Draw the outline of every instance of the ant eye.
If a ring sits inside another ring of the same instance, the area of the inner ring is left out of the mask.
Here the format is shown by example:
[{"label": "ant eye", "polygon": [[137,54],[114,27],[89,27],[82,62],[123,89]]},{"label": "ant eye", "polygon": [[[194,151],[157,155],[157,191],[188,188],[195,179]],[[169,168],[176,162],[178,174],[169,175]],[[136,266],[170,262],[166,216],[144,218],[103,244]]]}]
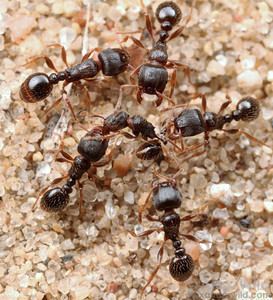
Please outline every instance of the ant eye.
[{"label": "ant eye", "polygon": [[121,60],[122,62],[126,62],[127,60],[127,58],[125,54],[122,54],[121,56]]}]

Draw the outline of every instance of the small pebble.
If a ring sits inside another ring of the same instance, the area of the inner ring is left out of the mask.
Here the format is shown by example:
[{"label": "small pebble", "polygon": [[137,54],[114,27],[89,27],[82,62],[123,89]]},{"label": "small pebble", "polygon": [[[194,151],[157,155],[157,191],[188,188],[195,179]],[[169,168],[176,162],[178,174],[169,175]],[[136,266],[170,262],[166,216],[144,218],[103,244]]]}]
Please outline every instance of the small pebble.
[{"label": "small pebble", "polygon": [[261,88],[263,83],[263,80],[259,72],[255,70],[246,70],[237,76],[237,78],[238,86],[244,90],[252,90]]}]

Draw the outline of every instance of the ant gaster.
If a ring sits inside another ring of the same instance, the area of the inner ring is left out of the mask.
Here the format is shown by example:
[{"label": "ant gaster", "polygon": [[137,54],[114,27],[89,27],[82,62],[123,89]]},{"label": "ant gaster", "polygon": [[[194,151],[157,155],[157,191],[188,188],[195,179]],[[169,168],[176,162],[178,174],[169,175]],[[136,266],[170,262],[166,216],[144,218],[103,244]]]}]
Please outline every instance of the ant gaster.
[{"label": "ant gaster", "polygon": [[[131,74],[130,79],[134,74],[138,74],[138,85],[126,85],[122,86],[118,103],[120,106],[122,95],[122,89],[128,87],[137,87],[137,100],[140,104],[142,101],[142,94],[144,93],[157,96],[156,105],[159,106],[162,102],[164,96],[168,101],[174,103],[171,99],[176,81],[176,67],[182,67],[189,76],[189,67],[174,61],[168,60],[167,42],[175,38],[180,35],[187,24],[190,20],[191,14],[189,16],[185,24],[169,35],[169,31],[171,31],[175,25],[177,25],[181,19],[182,14],[180,9],[176,3],[171,1],[167,1],[160,4],[157,8],[156,13],[156,17],[161,26],[161,30],[159,32],[159,38],[155,42],[150,17],[146,14],[146,27],[153,40],[153,48],[148,53],[148,63],[145,63],[137,67]],[[171,80],[171,88],[169,98],[163,94],[168,81],[168,68],[173,69]],[[146,50],[144,46],[140,41],[133,37],[129,36],[126,36],[123,41],[127,41],[130,37],[136,45]]]},{"label": "ant gaster", "polygon": [[147,230],[137,235],[133,232],[132,235],[137,237],[149,235],[154,232],[164,232],[164,241],[158,253],[159,263],[150,276],[146,284],[142,290],[142,294],[153,279],[161,265],[164,249],[164,245],[167,240],[171,240],[175,251],[175,255],[171,260],[169,267],[169,272],[174,279],[178,281],[185,281],[190,277],[194,269],[194,263],[192,258],[186,251],[179,238],[181,236],[194,241],[198,240],[191,235],[179,233],[179,230],[181,221],[188,221],[195,217],[194,215],[188,215],[182,218],[174,211],[182,205],[182,195],[177,188],[175,180],[180,171],[174,175],[173,179],[157,174],[157,177],[162,177],[165,182],[157,182],[153,184],[153,187],[146,199],[144,204],[139,209],[139,221],[142,222],[142,213],[147,208],[149,200],[152,196],[153,205],[156,211],[164,213],[160,217],[148,215],[147,219],[161,223],[162,227]]},{"label": "ant gaster", "polygon": [[[57,73],[51,73],[49,76],[44,73],[35,73],[28,76],[21,86],[20,91],[20,98],[24,101],[30,103],[35,103],[48,97],[52,90],[54,85],[61,81],[64,81],[63,90],[64,93],[64,86],[69,83],[76,82],[82,79],[86,79],[94,78],[100,71],[107,76],[114,76],[123,72],[127,69],[129,62],[129,55],[125,50],[117,48],[109,48],[101,51],[96,58],[88,58],[94,50],[91,51],[84,56],[81,63],[71,67],[68,66],[67,62],[65,49],[60,44],[54,44],[53,46],[61,47],[62,51],[62,58],[67,68],[63,71],[58,72],[53,63],[47,56],[38,57],[33,60],[41,58],[45,59],[46,65]],[[62,98],[61,96],[54,104],[54,106],[60,102]],[[75,116],[71,104],[68,102],[70,108],[75,118]]]}]

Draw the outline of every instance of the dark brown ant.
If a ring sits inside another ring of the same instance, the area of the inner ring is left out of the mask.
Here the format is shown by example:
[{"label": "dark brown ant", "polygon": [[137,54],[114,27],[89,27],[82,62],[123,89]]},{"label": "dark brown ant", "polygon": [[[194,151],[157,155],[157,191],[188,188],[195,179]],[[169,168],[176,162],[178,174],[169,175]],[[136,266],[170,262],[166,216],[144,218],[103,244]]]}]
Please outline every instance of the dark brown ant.
[{"label": "dark brown ant", "polygon": [[[69,201],[69,195],[72,191],[73,186],[78,182],[80,193],[82,189],[82,185],[79,181],[83,174],[89,170],[91,166],[102,166],[109,162],[99,162],[105,154],[108,147],[109,138],[114,135],[103,135],[103,127],[97,126],[80,139],[77,150],[81,154],[74,158],[64,151],[60,151],[64,158],[59,159],[56,161],[65,162],[70,162],[72,165],[67,176],[55,179],[50,185],[55,185],[62,181],[66,177],[70,177],[62,187],[55,187],[47,191],[48,187],[42,190],[41,195],[43,193],[40,204],[42,209],[49,212],[57,212],[63,210],[67,205]],[[82,195],[81,193],[80,201],[80,214],[82,207]],[[39,196],[33,207],[34,208],[40,197]]]},{"label": "dark brown ant", "polygon": [[163,161],[166,157],[163,152],[162,146],[160,142],[157,140],[153,140],[151,141],[145,142],[139,146],[139,147],[136,151],[136,155],[139,159],[146,160],[154,160],[159,166],[162,160]]},{"label": "dark brown ant", "polygon": [[[180,63],[168,59],[167,43],[181,34],[191,18],[191,12],[185,24],[179,28],[170,35],[169,34],[173,27],[178,24],[181,19],[182,14],[180,9],[176,3],[172,1],[167,1],[160,4],[157,8],[156,13],[156,17],[161,26],[161,30],[159,32],[159,38],[155,42],[150,17],[146,14],[146,27],[153,40],[153,48],[148,53],[148,63],[145,63],[137,67],[130,76],[131,80],[134,74],[138,74],[138,85],[124,85],[121,87],[119,100],[117,106],[118,108],[120,106],[122,98],[122,89],[129,87],[135,87],[138,89],[137,94],[137,100],[140,104],[143,100],[142,95],[144,93],[157,96],[156,106],[159,106],[162,102],[164,96],[169,102],[174,103],[171,99],[176,81],[176,67],[182,67],[189,78],[189,67]],[[173,70],[170,82],[171,87],[169,97],[162,95],[168,82],[168,68]],[[126,36],[122,41],[127,41],[130,37],[137,46],[147,50],[141,42],[132,36]]]},{"label": "dark brown ant", "polygon": [[[58,72],[50,58],[46,56],[38,57],[33,60],[43,58],[49,68],[53,69],[57,73],[51,73],[49,76],[44,73],[35,73],[28,76],[21,86],[20,91],[20,98],[27,103],[36,103],[48,97],[52,90],[54,85],[64,80],[62,92],[64,93],[64,87],[69,83],[77,82],[82,79],[89,80],[87,79],[93,78],[101,71],[106,76],[114,76],[123,72],[127,69],[129,62],[129,55],[125,50],[117,48],[110,48],[100,51],[96,58],[88,58],[95,50],[95,49],[83,56],[81,63],[71,67],[68,66],[65,49],[60,44],[54,44],[53,46],[61,47],[62,58],[67,68],[63,71]],[[70,102],[67,98],[67,102],[75,118],[76,118]],[[62,97],[55,102],[51,108],[59,103],[62,99]]]},{"label": "dark brown ant", "polygon": [[191,276],[194,269],[194,263],[192,258],[186,251],[179,238],[180,236],[195,241],[199,241],[191,235],[179,233],[179,230],[181,221],[188,221],[195,217],[195,215],[188,215],[182,218],[174,211],[182,205],[182,196],[176,185],[175,179],[181,171],[178,171],[172,179],[158,174],[157,177],[162,177],[165,181],[160,183],[156,182],[147,197],[144,204],[139,209],[139,221],[142,222],[142,213],[147,207],[149,201],[152,195],[153,205],[156,211],[163,212],[163,215],[159,217],[147,215],[147,218],[152,221],[161,222],[162,227],[147,230],[138,235],[133,232],[131,234],[136,237],[147,236],[155,232],[164,232],[164,240],[158,252],[159,264],[152,273],[142,291],[142,295],[157,273],[161,265],[163,255],[165,242],[171,240],[175,251],[175,255],[172,259],[169,266],[169,272],[174,279],[178,281],[185,281]]},{"label": "dark brown ant", "polygon": [[143,117],[138,115],[129,116],[128,112],[122,111],[111,113],[108,117],[104,117],[99,115],[94,115],[91,117],[98,117],[103,119],[104,121],[102,128],[104,134],[107,134],[111,132],[118,132],[123,129],[129,127],[132,131],[133,135],[124,132],[123,134],[127,137],[132,139],[137,137],[137,136],[141,135],[143,139],[147,140],[148,139],[162,139],[156,134],[154,125]]},{"label": "dark brown ant", "polygon": [[[205,145],[207,145],[209,140],[209,132],[216,130],[221,130],[232,134],[239,133],[259,144],[264,145],[266,144],[241,129],[223,129],[224,125],[232,122],[241,120],[246,122],[250,122],[254,120],[259,116],[260,110],[259,102],[255,98],[248,96],[241,99],[238,103],[235,110],[230,113],[231,114],[222,115],[222,113],[230,104],[232,102],[229,96],[227,96],[228,101],[227,101],[222,104],[218,113],[208,112],[206,111],[207,105],[206,99],[204,95],[201,95],[202,99],[202,112],[196,108],[189,108],[185,109],[175,118],[167,126],[166,130],[170,133],[168,138],[172,139],[181,138],[181,147],[184,148],[183,137],[189,137],[204,133],[205,137]],[[169,130],[174,125],[174,132],[171,134]]]}]

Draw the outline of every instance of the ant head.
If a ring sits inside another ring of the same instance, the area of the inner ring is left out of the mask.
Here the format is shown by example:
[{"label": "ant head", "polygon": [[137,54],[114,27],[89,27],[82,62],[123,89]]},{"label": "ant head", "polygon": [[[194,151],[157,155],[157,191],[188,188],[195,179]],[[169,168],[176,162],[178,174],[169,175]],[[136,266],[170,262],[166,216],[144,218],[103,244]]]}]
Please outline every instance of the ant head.
[{"label": "ant head", "polygon": [[153,203],[156,210],[161,211],[166,211],[178,208],[181,206],[182,200],[182,196],[178,189],[177,190],[176,185],[174,181],[164,181],[166,182],[159,183],[154,187],[153,192]]},{"label": "ant head", "polygon": [[181,19],[182,14],[180,9],[176,3],[171,1],[167,1],[162,3],[157,7],[156,13],[156,17],[158,21],[161,25],[162,30],[168,31],[172,30],[173,26],[175,26]]},{"label": "ant head", "polygon": [[20,98],[24,101],[30,103],[34,103],[42,100],[48,97],[51,92],[53,87],[53,83],[51,82],[49,77],[46,74],[42,73],[34,73],[26,78],[26,79],[22,84],[20,88]]},{"label": "ant head", "polygon": [[170,263],[169,270],[169,271],[172,277],[177,281],[184,281],[188,279],[192,274],[194,269],[194,263],[192,257],[186,253],[184,247],[180,249],[176,250],[174,259],[173,257]]},{"label": "ant head", "polygon": [[60,211],[66,207],[68,203],[68,195],[67,191],[59,187],[58,187],[51,189],[46,192],[41,199],[40,205],[43,210],[50,212],[56,212]]},{"label": "ant head", "polygon": [[260,106],[258,100],[252,97],[249,96],[244,98],[239,101],[236,107],[237,109],[240,113],[240,119],[243,121],[249,122],[255,120],[259,115],[260,110]]},{"label": "ant head", "polygon": [[92,162],[95,162],[101,159],[105,154],[108,147],[108,140],[104,138],[103,137],[100,133],[101,132],[96,132],[92,131],[91,133],[87,133],[79,142],[77,150],[83,157]]},{"label": "ant head", "polygon": [[109,48],[100,52],[98,56],[100,61],[102,65],[102,70],[104,75],[108,76],[112,76],[117,75],[123,72],[127,69],[129,62],[129,55],[124,49],[114,48]]},{"label": "ant head", "polygon": [[205,112],[204,114],[204,118],[207,130],[209,131],[213,130],[217,128],[218,118],[217,114],[212,112]]}]

